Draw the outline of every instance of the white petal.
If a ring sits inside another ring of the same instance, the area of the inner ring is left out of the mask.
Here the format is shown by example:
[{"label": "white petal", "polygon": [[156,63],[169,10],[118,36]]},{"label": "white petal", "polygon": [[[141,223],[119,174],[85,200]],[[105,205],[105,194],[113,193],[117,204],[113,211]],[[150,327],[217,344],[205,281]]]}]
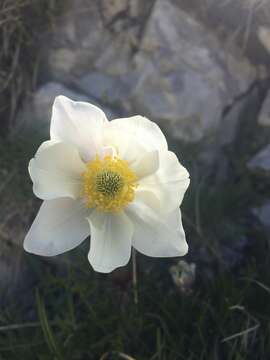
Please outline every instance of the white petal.
[{"label": "white petal", "polygon": [[133,234],[133,225],[124,213],[115,214],[103,213],[94,211],[88,219],[91,227],[91,236],[90,251],[88,257],[90,263],[96,272],[109,273],[118,267],[126,265],[130,259],[131,247],[131,238]]},{"label": "white petal", "polygon": [[156,173],[144,178],[140,180],[139,186],[140,190],[151,191],[159,198],[161,203],[161,207],[164,213],[170,212],[181,205],[184,195],[188,187],[190,182],[189,175],[188,171],[181,165],[176,156],[173,152],[168,151],[166,152],[159,152],[159,162],[160,166]]},{"label": "white petal", "polygon": [[181,219],[181,214],[178,208],[163,218],[158,218],[158,216],[152,209],[141,202],[136,201],[128,208],[127,212],[134,225],[134,234],[132,244],[138,251],[148,256],[157,257],[171,257],[182,256],[186,254],[188,250],[188,245],[187,245]]},{"label": "white petal", "polygon": [[118,128],[125,132],[129,134],[139,142],[146,150],[150,151],[154,150],[163,151],[168,149],[166,138],[157,124],[142,116],[132,116],[134,117],[116,119],[111,121],[110,126]]},{"label": "white petal", "polygon": [[48,256],[54,256],[72,249],[79,245],[90,233],[89,225],[86,219],[85,209],[81,203],[67,198],[45,201],[44,201],[24,241],[24,249],[29,252],[39,255]]},{"label": "white petal", "polygon": [[147,151],[138,141],[133,135],[124,131],[120,128],[115,126],[111,126],[111,122],[104,127],[103,146],[106,148],[113,147],[120,158],[127,161],[131,165],[141,159],[142,154],[146,153]]},{"label": "white petal", "polygon": [[[161,205],[160,201],[152,191],[148,191],[142,190],[139,188],[140,189],[136,190],[135,196],[135,200],[131,203],[128,205],[128,209],[130,209],[136,213],[141,213],[143,217],[146,222],[152,222],[154,217],[154,219],[158,222],[159,221],[159,217],[161,214]],[[149,215],[149,220],[148,218]]]},{"label": "white petal", "polygon": [[82,179],[81,174],[85,171],[86,167],[82,161],[76,148],[71,144],[53,141],[47,141],[41,145],[36,154],[29,164],[29,171],[33,184],[33,191],[36,196],[44,200],[49,200],[60,197],[70,197],[74,199],[79,198],[82,186]]},{"label": "white petal", "polygon": [[75,102],[62,95],[57,97],[54,102],[52,114],[51,127],[50,131],[52,140],[59,140],[73,144],[78,148],[81,155],[85,161],[91,160],[96,154],[100,148],[102,140],[102,125],[108,121],[102,110],[95,106],[85,102]]},{"label": "white petal", "polygon": [[140,157],[138,157],[138,160],[132,163],[130,167],[134,172],[139,179],[146,177],[154,173],[158,170],[159,166],[159,154],[157,150],[149,152],[143,152],[143,155]]}]

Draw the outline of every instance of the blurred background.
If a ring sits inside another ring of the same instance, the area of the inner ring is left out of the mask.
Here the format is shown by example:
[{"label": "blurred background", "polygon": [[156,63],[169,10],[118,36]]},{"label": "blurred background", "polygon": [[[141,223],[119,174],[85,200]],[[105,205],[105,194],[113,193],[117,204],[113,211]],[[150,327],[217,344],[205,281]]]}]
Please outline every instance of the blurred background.
[{"label": "blurred background", "polygon": [[[0,0],[0,298],[0,360],[27,359],[61,359],[194,360],[198,359],[217,360],[270,360],[270,265],[269,243],[270,215],[270,4],[267,0]],[[169,145],[190,172],[192,182],[182,205],[184,225],[190,249],[189,254],[182,259],[153,259],[138,255],[138,305],[134,303],[130,265],[109,275],[94,274],[87,260],[89,238],[78,249],[51,259],[26,254],[22,247],[24,237],[40,205],[40,201],[33,196],[27,166],[40,143],[48,138],[52,103],[58,94],[96,104],[104,110],[109,119],[141,114],[158,123],[168,138]]]}]

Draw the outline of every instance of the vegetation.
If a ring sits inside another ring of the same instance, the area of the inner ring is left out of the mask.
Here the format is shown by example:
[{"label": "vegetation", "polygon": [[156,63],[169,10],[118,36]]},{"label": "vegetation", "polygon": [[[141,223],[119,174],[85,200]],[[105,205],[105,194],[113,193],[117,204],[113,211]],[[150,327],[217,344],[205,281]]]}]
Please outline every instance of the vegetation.
[{"label": "vegetation", "polygon": [[[0,342],[1,359],[102,359],[102,354],[113,351],[115,355],[103,357],[109,359],[121,359],[117,352],[124,353],[135,359],[248,359],[267,359],[270,353],[269,330],[269,293],[270,289],[255,279],[259,278],[270,283],[262,266],[251,265],[244,270],[241,275],[223,274],[216,274],[215,279],[207,283],[198,278],[198,284],[192,296],[181,296],[173,289],[169,279],[166,285],[159,275],[140,273],[139,302],[137,308],[132,301],[131,290],[127,293],[123,293],[113,285],[110,278],[94,275],[89,268],[79,271],[73,264],[65,267],[63,273],[56,276],[52,269],[47,269],[47,273],[43,275],[37,291],[31,295],[36,297],[36,310],[39,318],[33,322],[24,322],[26,314],[21,314],[18,310],[19,300],[11,306],[8,313],[2,316],[2,323],[15,324],[1,327]],[[45,267],[45,263],[37,265]]]},{"label": "vegetation", "polygon": [[[187,359],[231,360],[266,359],[270,356],[270,300],[269,250],[266,238],[258,226],[249,220],[246,209],[248,203],[254,195],[250,190],[252,185],[250,179],[238,186],[228,183],[221,189],[213,185],[209,178],[198,181],[192,154],[189,149],[181,149],[188,168],[193,170],[193,184],[185,200],[183,210],[187,235],[191,251],[186,260],[196,262],[197,270],[196,281],[190,294],[181,291],[174,285],[168,267],[177,260],[159,260],[138,256],[138,282],[139,304],[134,303],[131,275],[131,268],[108,275],[101,275],[93,272],[87,260],[88,240],[80,248],[51,261],[26,254],[22,255],[28,270],[22,277],[21,282],[28,276],[32,279],[30,287],[27,281],[23,289],[7,299],[0,313],[0,360],[30,359],[159,359],[164,360]],[[34,216],[38,203],[32,199],[30,182],[26,174],[27,162],[34,152],[38,143],[33,144],[29,135],[15,142],[2,141],[0,167],[9,173],[16,169],[15,174],[1,197],[5,209],[10,201],[15,202],[21,218],[29,217],[24,222],[30,222],[29,215]],[[224,258],[224,246],[231,248],[243,238],[248,239],[248,246],[244,250],[244,258],[234,263],[232,259]],[[25,203],[29,204],[25,215]],[[2,210],[2,220],[5,214]]]},{"label": "vegetation", "polygon": [[34,89],[38,80],[38,72],[39,66],[42,60],[39,43],[41,40],[41,36],[47,36],[49,31],[52,29],[58,15],[63,6],[63,1],[49,0],[2,0],[0,3],[0,42],[1,46],[0,51],[0,134],[4,135],[14,124],[16,113],[23,97]]}]

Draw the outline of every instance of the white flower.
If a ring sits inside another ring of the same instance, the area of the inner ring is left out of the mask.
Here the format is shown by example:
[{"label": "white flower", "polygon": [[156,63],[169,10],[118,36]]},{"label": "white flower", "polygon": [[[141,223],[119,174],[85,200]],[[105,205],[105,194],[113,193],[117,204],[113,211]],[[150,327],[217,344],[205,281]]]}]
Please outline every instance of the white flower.
[{"label": "white flower", "polygon": [[169,257],[185,255],[188,251],[179,208],[190,181],[188,172],[179,162],[174,153],[169,151],[165,137],[156,124],[141,116],[136,116],[108,121],[104,113],[96,106],[83,102],[74,102],[63,96],[58,96],[55,100],[53,107],[50,132],[51,140],[44,142],[37,151],[36,156],[29,162],[29,170],[35,195],[44,201],[24,241],[24,249],[31,253],[46,256],[54,256],[74,248],[91,234],[91,240],[88,258],[94,270],[106,273],[128,263],[132,246],[145,255],[156,257]]}]

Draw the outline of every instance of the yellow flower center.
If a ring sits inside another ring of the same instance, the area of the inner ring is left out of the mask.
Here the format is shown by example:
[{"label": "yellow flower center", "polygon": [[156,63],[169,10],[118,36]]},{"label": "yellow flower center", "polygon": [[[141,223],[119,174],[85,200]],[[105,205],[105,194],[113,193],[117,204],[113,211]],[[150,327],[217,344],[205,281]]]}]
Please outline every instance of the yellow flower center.
[{"label": "yellow flower center", "polygon": [[87,164],[87,170],[82,174],[83,178],[83,189],[82,194],[87,202],[87,207],[92,208],[96,208],[101,211],[115,213],[120,211],[128,204],[133,201],[138,178],[129,167],[127,161],[108,155],[101,159],[98,156]]}]

